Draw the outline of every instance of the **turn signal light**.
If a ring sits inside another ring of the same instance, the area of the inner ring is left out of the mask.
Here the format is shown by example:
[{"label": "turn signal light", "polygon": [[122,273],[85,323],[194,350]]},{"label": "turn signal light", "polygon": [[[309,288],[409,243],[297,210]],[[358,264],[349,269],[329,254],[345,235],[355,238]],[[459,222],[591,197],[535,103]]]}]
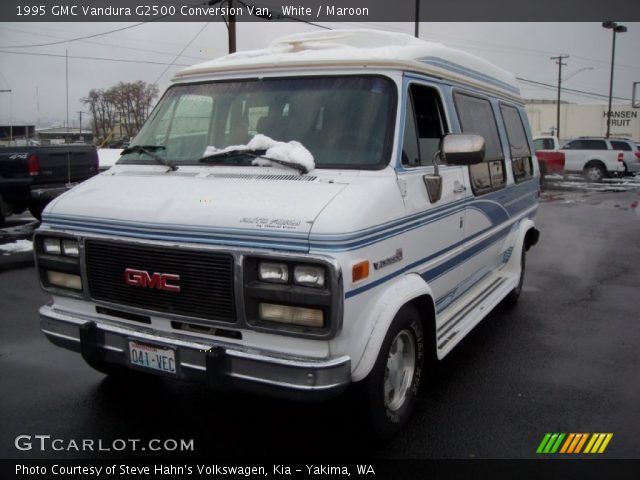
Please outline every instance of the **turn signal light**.
[{"label": "turn signal light", "polygon": [[369,275],[369,261],[362,261],[352,266],[352,281],[355,282],[367,278]]}]

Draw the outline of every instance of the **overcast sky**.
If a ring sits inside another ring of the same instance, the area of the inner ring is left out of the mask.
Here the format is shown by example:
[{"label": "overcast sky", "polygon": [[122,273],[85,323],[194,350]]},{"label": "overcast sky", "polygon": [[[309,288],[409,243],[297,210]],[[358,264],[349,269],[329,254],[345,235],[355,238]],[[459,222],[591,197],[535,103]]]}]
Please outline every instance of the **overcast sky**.
[{"label": "overcast sky", "polygon": [[[0,123],[28,124],[63,125],[66,116],[65,49],[69,56],[69,115],[71,125],[78,125],[78,111],[85,110],[79,100],[93,88],[107,88],[121,81],[159,82],[161,92],[169,85],[172,75],[183,66],[224,55],[227,50],[227,30],[222,22],[204,23],[149,23],[91,39],[31,48],[9,48],[13,46],[49,43],[134,25],[122,23],[0,23],[0,89],[11,89],[12,93],[0,93]],[[505,23],[421,23],[421,38],[463,49],[482,57],[524,78],[553,85],[557,84],[557,64],[548,58],[562,53],[570,55],[563,70],[563,87],[608,95],[611,56],[612,34],[598,23]],[[640,23],[623,23],[629,28],[627,33],[617,35],[614,95],[630,99],[633,82],[640,82]],[[238,23],[238,50],[244,50],[265,47],[273,39],[283,35],[304,31],[317,31],[318,27],[295,22]],[[413,23],[374,24],[366,23],[330,23],[324,25],[334,28],[376,28],[413,34]],[[555,98],[556,92],[552,89],[537,87],[521,83],[524,98]],[[608,99],[563,93],[563,100],[578,103],[605,103]],[[77,57],[97,57],[128,61],[97,60]],[[614,103],[631,103],[618,100]]]}]

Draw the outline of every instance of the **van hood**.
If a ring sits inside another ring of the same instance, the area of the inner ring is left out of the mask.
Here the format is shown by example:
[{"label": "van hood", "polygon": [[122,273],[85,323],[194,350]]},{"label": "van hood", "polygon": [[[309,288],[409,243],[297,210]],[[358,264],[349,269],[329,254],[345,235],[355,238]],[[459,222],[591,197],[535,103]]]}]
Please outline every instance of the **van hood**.
[{"label": "van hood", "polygon": [[302,175],[279,169],[265,174],[263,168],[224,168],[208,169],[183,167],[174,172],[166,172],[164,167],[118,166],[79,185],[51,202],[43,214],[42,228],[61,229],[87,234],[99,234],[169,241],[302,251],[309,251],[309,233],[315,220],[326,205],[348,185],[348,181],[323,178],[319,175]]}]

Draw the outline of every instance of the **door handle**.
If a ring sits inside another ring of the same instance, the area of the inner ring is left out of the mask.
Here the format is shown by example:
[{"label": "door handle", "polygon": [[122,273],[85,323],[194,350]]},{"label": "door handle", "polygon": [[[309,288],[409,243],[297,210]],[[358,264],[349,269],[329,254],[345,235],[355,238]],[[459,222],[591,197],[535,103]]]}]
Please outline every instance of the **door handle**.
[{"label": "door handle", "polygon": [[453,192],[456,193],[462,193],[466,191],[466,187],[462,184],[460,182],[456,181],[454,184],[454,187]]}]

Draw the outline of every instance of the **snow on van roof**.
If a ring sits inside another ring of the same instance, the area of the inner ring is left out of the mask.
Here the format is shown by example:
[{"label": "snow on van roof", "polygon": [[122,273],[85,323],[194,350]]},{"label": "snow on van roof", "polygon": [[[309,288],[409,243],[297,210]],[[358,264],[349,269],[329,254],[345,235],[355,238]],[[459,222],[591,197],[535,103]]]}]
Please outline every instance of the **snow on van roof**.
[{"label": "snow on van roof", "polygon": [[358,29],[354,30],[337,30],[290,35],[276,39],[265,49],[238,52],[192,66],[178,72],[173,80],[178,81],[194,77],[201,77],[217,73],[249,72],[307,67],[316,68],[344,67],[393,68],[422,73],[480,87],[513,97],[519,97],[520,93],[515,77],[510,73],[474,55],[437,43],[424,41],[405,34],[375,30]]}]

